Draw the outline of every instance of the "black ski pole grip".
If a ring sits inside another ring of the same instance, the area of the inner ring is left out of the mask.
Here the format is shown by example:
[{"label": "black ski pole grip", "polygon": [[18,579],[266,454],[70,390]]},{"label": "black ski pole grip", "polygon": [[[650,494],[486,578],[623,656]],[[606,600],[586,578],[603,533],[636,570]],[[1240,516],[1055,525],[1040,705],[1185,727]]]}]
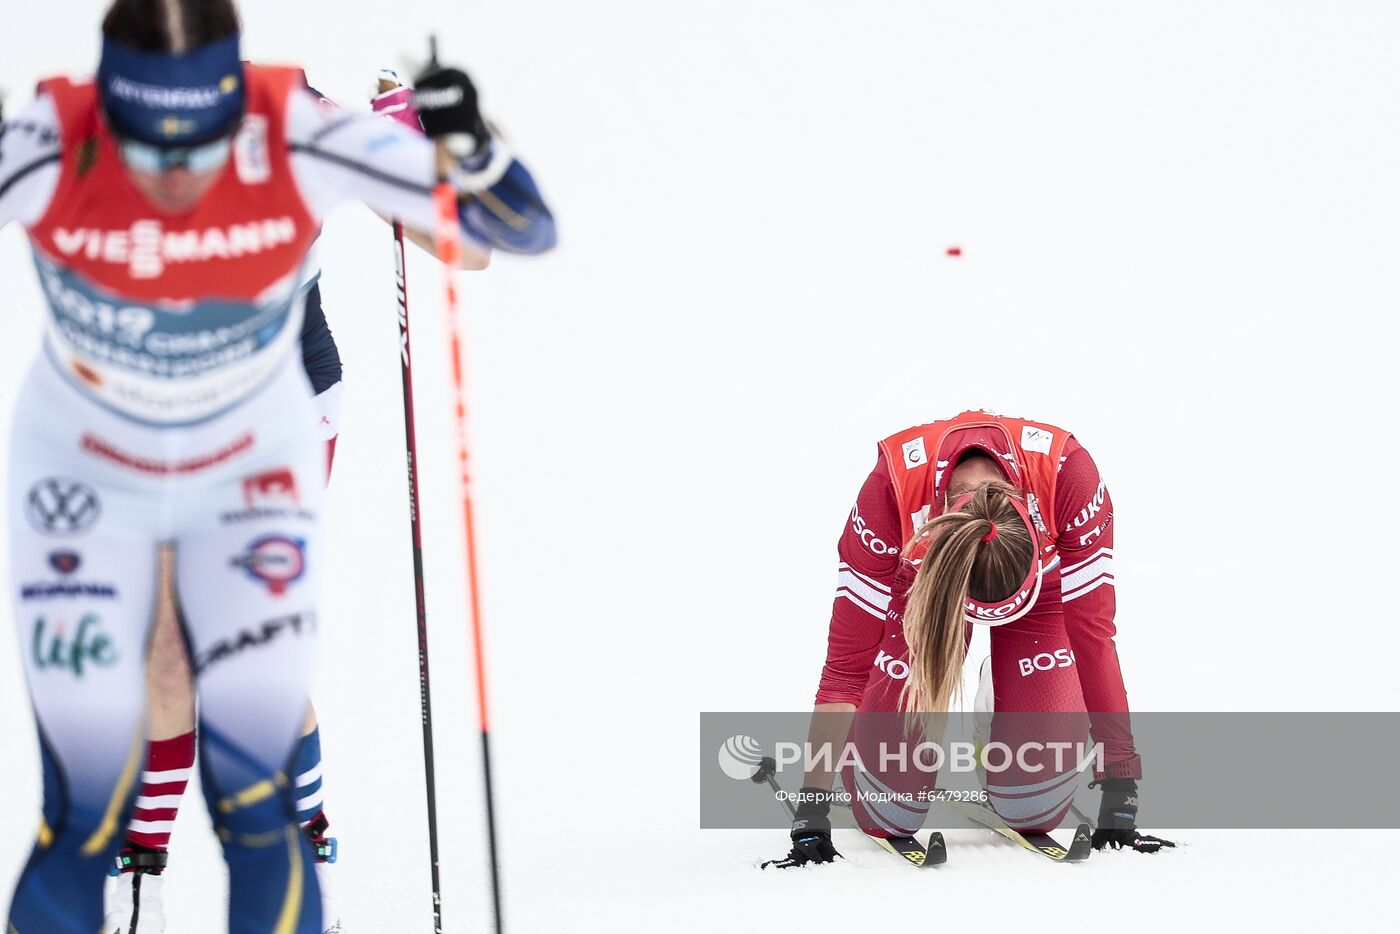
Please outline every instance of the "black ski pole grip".
[{"label": "black ski pole grip", "polygon": [[759,764],[751,779],[754,783],[759,784],[766,782],[775,775],[777,766],[774,758],[766,756],[761,759]]}]

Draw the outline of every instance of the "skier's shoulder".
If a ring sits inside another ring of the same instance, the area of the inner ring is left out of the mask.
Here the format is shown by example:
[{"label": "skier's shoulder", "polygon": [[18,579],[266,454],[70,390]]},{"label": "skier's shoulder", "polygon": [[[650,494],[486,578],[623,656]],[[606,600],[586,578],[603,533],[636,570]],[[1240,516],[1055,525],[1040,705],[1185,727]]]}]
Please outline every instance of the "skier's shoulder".
[{"label": "skier's shoulder", "polygon": [[0,126],[0,224],[9,219],[31,222],[52,190],[61,164],[64,142],[59,118],[52,96],[42,92],[34,101],[19,109],[6,108]]},{"label": "skier's shoulder", "polygon": [[286,133],[290,142],[306,144],[319,141],[329,127],[371,116],[368,111],[360,112],[342,108],[335,100],[310,84],[304,71],[290,66],[250,66],[250,80],[258,81],[269,89],[276,88],[279,97],[285,100]]},{"label": "skier's shoulder", "polygon": [[0,120],[0,179],[8,179],[22,169],[27,162],[42,158],[55,158],[61,155],[63,142],[60,123],[54,101],[50,94],[42,93],[26,106],[20,108],[6,107]]}]

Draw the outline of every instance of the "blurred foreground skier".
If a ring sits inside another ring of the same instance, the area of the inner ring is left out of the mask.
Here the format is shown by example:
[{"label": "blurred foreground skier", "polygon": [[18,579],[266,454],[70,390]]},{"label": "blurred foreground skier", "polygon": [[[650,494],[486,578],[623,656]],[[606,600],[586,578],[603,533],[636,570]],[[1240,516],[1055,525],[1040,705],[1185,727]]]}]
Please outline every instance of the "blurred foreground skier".
[{"label": "blurred foreground skier", "polygon": [[[196,761],[196,711],[193,675],[178,618],[172,573],[172,551],[167,545],[160,549],[157,605],[147,662],[147,745],[138,795],[127,830],[127,845],[120,850],[108,877],[104,934],[165,934],[163,887],[170,839],[181,802]],[[313,706],[308,702],[307,716],[288,775],[295,790],[298,823],[311,841],[321,893],[324,934],[337,934],[343,929],[330,892],[329,866],[337,859],[338,841],[326,835],[331,823],[326,813],[319,723]],[[314,394],[315,424],[308,429],[326,444],[326,464],[329,477],[339,431],[343,391],[341,359],[322,306],[319,269],[315,271],[305,292],[300,348],[302,363]],[[372,107],[422,134],[421,122],[411,100],[411,90],[393,70],[383,69]]]},{"label": "blurred foreground skier", "polygon": [[[311,845],[298,826],[292,763],[303,725],[321,554],[319,523],[326,455],[307,427],[317,419],[310,384],[296,354],[309,278],[307,254],[327,210],[355,198],[419,231],[432,231],[439,148],[375,115],[348,115],[320,102],[297,69],[244,65],[239,54],[238,18],[231,0],[117,0],[107,14],[97,80],[50,79],[0,135],[0,227],[13,220],[26,226],[51,314],[44,345],[20,392],[11,439],[8,501],[16,616],[45,772],[43,822],[12,899],[9,926],[14,934],[89,934],[103,925],[102,880],[117,856],[145,761],[144,658],[156,596],[158,545],[171,544],[181,620],[200,697],[198,734],[204,792],[229,865],[231,931],[322,934],[322,913]],[[525,169],[489,136],[463,72],[436,67],[418,79],[424,130],[450,150],[468,261],[480,266],[493,248],[536,254],[554,245],[553,220]]]}]

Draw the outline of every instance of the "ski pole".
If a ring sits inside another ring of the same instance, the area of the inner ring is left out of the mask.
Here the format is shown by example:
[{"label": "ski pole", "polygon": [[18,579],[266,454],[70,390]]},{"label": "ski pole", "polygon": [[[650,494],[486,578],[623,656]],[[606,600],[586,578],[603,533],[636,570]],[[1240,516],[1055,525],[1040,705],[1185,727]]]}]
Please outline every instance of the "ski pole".
[{"label": "ski pole", "polygon": [[423,741],[426,787],[434,934],[442,933],[441,895],[435,785],[435,771],[429,671],[428,638],[417,471],[417,459],[411,364],[407,285],[403,225],[394,221],[399,340],[403,398],[410,525],[415,586]]},{"label": "ski pole", "polygon": [[[503,932],[502,904],[489,738],[489,718],[480,589],[475,531],[467,398],[456,273],[462,264],[461,239],[457,188],[447,179],[446,168],[451,159],[443,143],[438,141],[439,181],[432,194],[438,211],[435,237],[438,259],[444,266],[445,308],[455,394],[456,433],[461,494],[465,529],[469,608],[473,640],[487,827],[488,849],[496,934]],[[436,62],[436,44],[434,40],[432,59]]]},{"label": "ski pole", "polygon": [[774,776],[777,768],[776,761],[771,757],[761,757],[760,763],[750,780],[757,784],[767,783],[775,793],[775,799],[780,801],[786,808],[792,821],[796,819],[796,811],[793,805],[787,798],[782,796],[782,790],[776,781]]}]

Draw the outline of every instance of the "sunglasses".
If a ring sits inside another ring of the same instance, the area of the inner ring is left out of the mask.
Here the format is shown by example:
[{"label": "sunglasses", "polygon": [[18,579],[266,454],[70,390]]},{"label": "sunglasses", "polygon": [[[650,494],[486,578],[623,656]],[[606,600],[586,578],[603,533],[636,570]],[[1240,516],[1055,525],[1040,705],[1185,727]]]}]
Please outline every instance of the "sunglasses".
[{"label": "sunglasses", "polygon": [[227,163],[231,153],[232,137],[228,136],[197,146],[172,148],[162,147],[128,139],[118,140],[118,147],[123,162],[131,168],[141,172],[155,174],[182,167],[194,174],[208,173],[222,168]]}]

